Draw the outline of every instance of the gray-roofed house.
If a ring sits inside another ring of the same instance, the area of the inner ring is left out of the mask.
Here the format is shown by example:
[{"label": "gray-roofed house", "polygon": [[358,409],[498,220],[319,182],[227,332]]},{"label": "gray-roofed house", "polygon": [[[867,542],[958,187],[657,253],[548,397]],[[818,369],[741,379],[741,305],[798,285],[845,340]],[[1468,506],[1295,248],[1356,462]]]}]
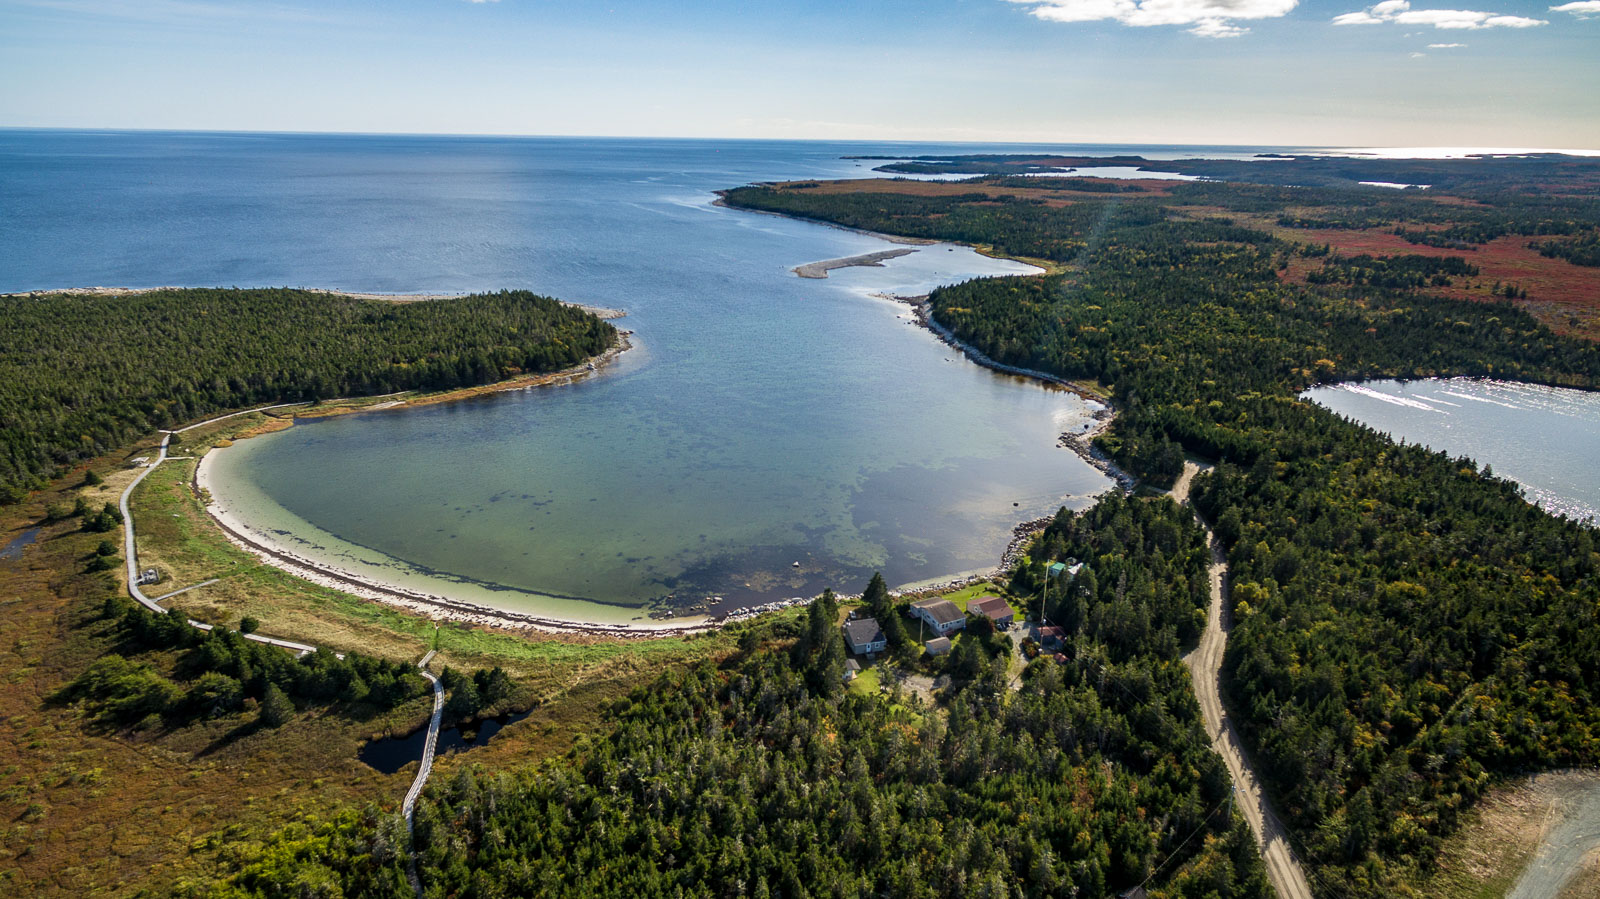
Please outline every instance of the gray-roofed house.
[{"label": "gray-roofed house", "polygon": [[951,640],[947,637],[936,637],[925,642],[925,648],[928,655],[933,656],[941,656],[947,654],[951,651],[952,645]]},{"label": "gray-roofed house", "polygon": [[914,617],[922,620],[940,636],[947,636],[965,627],[966,619],[960,608],[947,599],[930,599],[916,602],[911,605],[910,614]]},{"label": "gray-roofed house", "polygon": [[859,618],[847,621],[843,626],[845,640],[851,651],[858,655],[871,655],[884,651],[887,647],[886,637],[879,623],[873,618]]}]

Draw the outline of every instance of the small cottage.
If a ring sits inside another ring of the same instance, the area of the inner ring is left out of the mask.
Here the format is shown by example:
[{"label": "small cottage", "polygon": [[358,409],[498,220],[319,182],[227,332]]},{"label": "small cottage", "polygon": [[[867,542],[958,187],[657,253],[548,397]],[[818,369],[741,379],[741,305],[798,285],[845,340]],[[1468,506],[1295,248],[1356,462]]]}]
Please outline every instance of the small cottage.
[{"label": "small cottage", "polygon": [[1014,610],[1000,597],[986,595],[968,604],[968,609],[970,614],[988,618],[998,630],[1006,630],[1014,623],[1016,615]]},{"label": "small cottage", "polygon": [[846,622],[843,626],[845,642],[853,654],[871,656],[884,651],[887,647],[886,637],[879,623],[873,618],[858,618]]}]

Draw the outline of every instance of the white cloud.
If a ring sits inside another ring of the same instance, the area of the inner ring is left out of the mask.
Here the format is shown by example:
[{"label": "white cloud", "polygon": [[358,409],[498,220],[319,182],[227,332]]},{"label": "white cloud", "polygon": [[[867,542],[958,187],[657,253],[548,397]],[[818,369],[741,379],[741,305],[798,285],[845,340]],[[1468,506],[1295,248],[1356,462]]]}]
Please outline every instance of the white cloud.
[{"label": "white cloud", "polygon": [[[1411,10],[1409,0],[1385,0],[1365,10],[1339,15],[1331,21],[1336,25],[1367,25],[1387,23],[1430,26],[1446,30],[1475,30],[1500,27],[1513,28],[1526,28],[1548,24],[1545,20],[1480,11],[1441,9]],[[1580,4],[1592,5],[1600,9],[1600,0],[1579,0]]]},{"label": "white cloud", "polygon": [[1467,45],[1463,43],[1435,43],[1427,45],[1429,49],[1444,49],[1465,48]]},{"label": "white cloud", "polygon": [[1247,33],[1249,29],[1237,24],[1237,20],[1246,20],[1283,17],[1298,5],[1298,0],[1009,0],[1029,7],[1030,14],[1046,21],[1070,23],[1111,20],[1130,26],[1188,25],[1190,33],[1200,36],[1217,38],[1234,37]]},{"label": "white cloud", "polygon": [[1576,2],[1569,2],[1561,5],[1548,7],[1551,12],[1567,12],[1584,19],[1590,15],[1600,15],[1600,0],[1576,0]]}]

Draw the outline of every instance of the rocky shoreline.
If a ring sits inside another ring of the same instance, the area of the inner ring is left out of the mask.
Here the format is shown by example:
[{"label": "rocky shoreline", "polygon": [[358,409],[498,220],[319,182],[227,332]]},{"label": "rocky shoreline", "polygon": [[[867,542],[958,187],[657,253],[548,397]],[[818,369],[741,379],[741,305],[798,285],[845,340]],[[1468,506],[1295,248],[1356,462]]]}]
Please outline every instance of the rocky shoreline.
[{"label": "rocky shoreline", "polygon": [[1112,479],[1126,492],[1132,492],[1137,486],[1136,479],[1116,465],[1114,461],[1096,446],[1093,441],[1108,430],[1115,420],[1116,412],[1102,400],[1071,381],[1048,373],[1000,363],[958,338],[931,315],[931,302],[926,296],[893,298],[911,305],[918,324],[932,333],[949,346],[959,351],[979,365],[999,372],[1037,379],[1066,389],[1097,405],[1090,426],[1082,432],[1060,434],[1058,445],[1071,450],[1087,463]]}]

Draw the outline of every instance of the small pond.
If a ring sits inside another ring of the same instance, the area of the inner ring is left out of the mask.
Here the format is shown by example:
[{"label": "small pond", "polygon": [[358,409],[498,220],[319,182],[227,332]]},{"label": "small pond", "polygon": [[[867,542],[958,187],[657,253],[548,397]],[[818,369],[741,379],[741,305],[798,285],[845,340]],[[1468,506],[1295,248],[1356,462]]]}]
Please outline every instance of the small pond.
[{"label": "small pond", "polygon": [[0,547],[0,561],[10,560],[19,558],[24,548],[36,541],[41,530],[38,526],[24,530],[17,536],[13,538]]},{"label": "small pond", "polygon": [[[359,751],[359,760],[384,774],[396,773],[408,764],[420,761],[426,740],[427,730],[425,726],[406,736],[385,738],[368,741]],[[437,741],[436,753],[441,754],[473,748],[485,744],[506,726],[528,718],[530,711],[490,718],[442,730]]]}]

